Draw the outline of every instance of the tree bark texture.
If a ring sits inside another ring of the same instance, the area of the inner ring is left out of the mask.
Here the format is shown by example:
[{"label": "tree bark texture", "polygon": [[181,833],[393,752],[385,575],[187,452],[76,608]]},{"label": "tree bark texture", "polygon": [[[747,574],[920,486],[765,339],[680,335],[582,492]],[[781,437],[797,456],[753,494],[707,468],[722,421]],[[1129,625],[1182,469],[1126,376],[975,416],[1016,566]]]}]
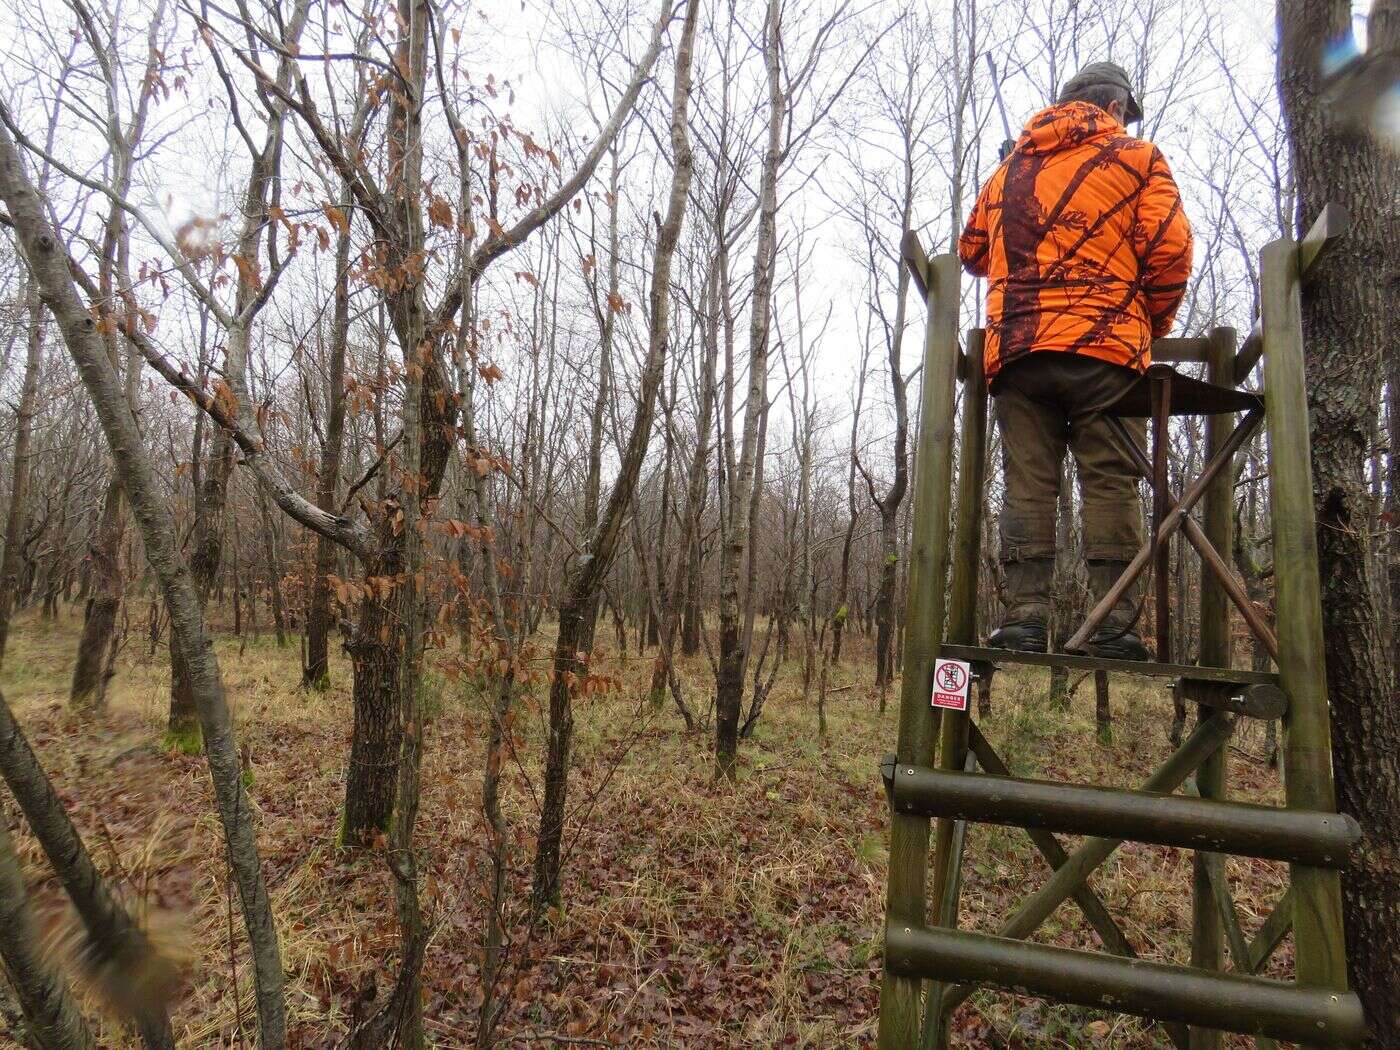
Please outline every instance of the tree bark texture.
[{"label": "tree bark texture", "polygon": [[[1332,41],[1351,36],[1352,11],[1347,0],[1278,0],[1281,35],[1278,77],[1297,187],[1300,229],[1331,200],[1347,208],[1352,225],[1335,249],[1309,276],[1302,298],[1327,681],[1332,715],[1333,758],[1339,807],[1361,823],[1364,840],[1342,882],[1350,975],[1366,1009],[1373,1048],[1400,1046],[1400,970],[1392,964],[1400,955],[1400,713],[1391,684],[1390,645],[1381,632],[1382,609],[1368,528],[1372,504],[1365,477],[1371,421],[1379,403],[1382,357],[1395,304],[1385,296],[1400,248],[1400,196],[1394,165],[1370,130],[1344,123],[1322,94],[1322,54]],[[1394,3],[1377,3],[1372,38],[1394,32]]]},{"label": "tree bark texture", "polygon": [[0,563],[0,667],[3,663],[8,638],[10,618],[16,604],[20,586],[22,540],[27,512],[31,462],[32,429],[37,403],[37,389],[43,354],[42,309],[38,290],[31,287],[27,300],[28,325],[26,363],[16,418],[11,474],[11,496],[6,518],[3,559]]},{"label": "tree bark texture", "polygon": [[70,692],[70,706],[87,715],[99,715],[105,708],[107,688],[114,666],[113,647],[116,623],[123,599],[124,579],[121,562],[121,545],[125,532],[125,509],[119,481],[114,476],[108,484],[96,539],[89,551],[94,587],[86,608],[82,633],[77,651]]},{"label": "tree bark texture", "polygon": [[[342,203],[347,220],[337,237],[334,301],[329,341],[330,354],[326,417],[316,496],[318,507],[327,514],[334,514],[340,473],[345,419],[345,400],[344,383],[350,321],[349,302],[350,207]],[[317,534],[314,569],[307,621],[307,652],[303,675],[303,686],[324,690],[329,684],[329,639],[331,628],[330,589],[328,578],[336,564],[336,544],[328,536]]]}]

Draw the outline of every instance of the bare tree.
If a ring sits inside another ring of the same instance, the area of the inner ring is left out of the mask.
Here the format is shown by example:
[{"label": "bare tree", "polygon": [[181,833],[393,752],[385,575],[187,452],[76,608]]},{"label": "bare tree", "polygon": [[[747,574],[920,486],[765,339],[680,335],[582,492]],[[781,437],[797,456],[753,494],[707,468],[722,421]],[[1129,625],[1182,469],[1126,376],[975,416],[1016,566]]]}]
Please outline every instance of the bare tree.
[{"label": "bare tree", "polygon": [[687,112],[691,89],[693,48],[699,5],[689,0],[676,53],[676,68],[671,103],[670,141],[673,167],[666,212],[658,231],[649,298],[647,346],[631,428],[607,504],[582,553],[574,561],[559,608],[559,629],[554,651],[549,703],[549,729],[544,788],[535,856],[532,907],[538,913],[557,899],[573,721],[571,707],[576,684],[586,675],[598,592],[616,554],[625,516],[629,513],[643,460],[650,442],[658,392],[663,381],[666,351],[670,338],[670,289],[672,261],[684,222],[694,164],[687,128]]}]

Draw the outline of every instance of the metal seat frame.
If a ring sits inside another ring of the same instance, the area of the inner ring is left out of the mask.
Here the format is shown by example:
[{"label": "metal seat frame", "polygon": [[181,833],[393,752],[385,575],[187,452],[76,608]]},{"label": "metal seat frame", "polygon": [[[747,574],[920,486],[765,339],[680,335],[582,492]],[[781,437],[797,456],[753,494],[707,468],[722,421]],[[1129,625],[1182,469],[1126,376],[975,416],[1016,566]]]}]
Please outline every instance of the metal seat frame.
[{"label": "metal seat frame", "polygon": [[[1219,327],[1203,338],[1158,340],[1152,349],[1156,362],[1205,362],[1209,386],[1158,363],[1132,398],[1107,413],[1118,437],[1153,489],[1152,536],[1060,654],[1019,654],[977,648],[976,594],[986,469],[987,396],[980,329],[958,348],[959,266],[951,254],[928,259],[914,234],[904,238],[904,261],[927,304],[922,411],[918,443],[898,747],[881,766],[892,807],[885,959],[879,1026],[880,1050],[944,1047],[952,1011],[979,985],[1161,1020],[1174,1045],[1189,1049],[1219,1047],[1221,1030],[1252,1034],[1261,1048],[1283,1038],[1307,1046],[1349,1045],[1365,1035],[1360,1003],[1347,989],[1339,872],[1360,833],[1354,821],[1336,813],[1324,671],[1299,296],[1304,275],[1347,226],[1345,212],[1329,204],[1301,244],[1285,238],[1267,245],[1261,255],[1262,318],[1237,352],[1235,330]],[[1119,792],[1016,778],[967,713],[931,708],[932,670],[939,654],[970,661],[980,675],[1004,663],[1048,664],[1163,675],[1199,707],[1196,727],[1139,790]],[[1189,967],[1142,960],[1087,880],[1126,839],[1193,849],[1191,958]],[[1106,661],[1076,653],[1135,580],[1154,565],[1158,653],[1171,652],[1166,563],[1169,539],[1179,531],[1202,557],[1200,667]],[[968,821],[1021,826],[1051,870],[1047,881],[1003,920],[995,936],[956,929]],[[1233,459],[1262,421],[1269,438],[1277,623],[1272,627],[1247,597],[1219,552],[1231,550]],[[1225,802],[1227,744],[1238,717],[1281,716],[1286,809]],[[1244,935],[1223,869],[1229,852],[1287,860],[1291,886],[1251,942]],[[1206,408],[1208,464],[1179,497],[1167,484],[1167,425],[1175,414]],[[1029,943],[1039,926],[1067,899],[1076,902],[1108,955]],[[1277,675],[1232,670],[1230,606],[1234,606],[1277,663]],[[1256,977],[1290,929],[1296,945],[1293,982]],[[1150,453],[1139,446],[1118,416],[1150,414],[1154,441]],[[956,501],[952,501],[955,410],[958,380],[964,380]],[[1263,358],[1265,398],[1237,390]],[[1057,841],[1060,831],[1089,836],[1071,853]],[[931,831],[934,878],[927,883]]]}]

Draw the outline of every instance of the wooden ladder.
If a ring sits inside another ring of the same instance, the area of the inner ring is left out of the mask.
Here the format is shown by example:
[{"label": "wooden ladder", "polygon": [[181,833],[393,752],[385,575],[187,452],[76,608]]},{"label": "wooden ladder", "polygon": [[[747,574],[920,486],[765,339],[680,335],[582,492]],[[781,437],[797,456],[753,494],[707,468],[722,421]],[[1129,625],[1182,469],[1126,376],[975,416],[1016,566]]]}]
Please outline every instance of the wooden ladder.
[{"label": "wooden ladder", "polygon": [[[1163,559],[1170,535],[1179,530],[1202,555],[1200,666],[1104,660],[1074,653],[1024,654],[977,647],[976,598],[985,480],[987,397],[981,330],[970,331],[965,352],[958,347],[959,265],[952,254],[928,258],[913,233],[905,236],[903,258],[928,307],[897,751],[881,764],[892,813],[879,1043],[881,1050],[931,1050],[948,1045],[948,1018],[976,987],[983,986],[1158,1020],[1177,1047],[1218,1047],[1222,1030],[1253,1035],[1262,1048],[1282,1039],[1308,1046],[1350,1045],[1365,1037],[1360,1002],[1347,988],[1339,872],[1361,835],[1355,820],[1336,813],[1324,667],[1299,295],[1303,277],[1348,224],[1344,211],[1329,204],[1301,243],[1285,238],[1268,244],[1261,254],[1262,318],[1237,351],[1235,330],[1219,328],[1205,338],[1157,340],[1154,362],[1205,362],[1210,388],[1223,400],[1206,410],[1208,453],[1214,462],[1179,499],[1167,490],[1165,433],[1172,400],[1170,369],[1154,369],[1146,392],[1156,440],[1151,458],[1118,427],[1155,491],[1152,538],[1134,563],[1137,574]],[[1016,778],[967,713],[931,707],[932,675],[937,657],[965,660],[980,677],[1009,662],[1163,676],[1199,708],[1195,729],[1137,791]],[[1087,880],[1128,839],[1193,850],[1191,965],[1180,966],[1140,959]],[[1052,872],[991,936],[957,929],[967,822],[1023,827]],[[1249,603],[1218,552],[1231,550],[1233,458],[1260,417],[1268,433],[1276,590],[1276,626],[1270,627]],[[1284,809],[1226,800],[1227,743],[1239,717],[1283,719]],[[1275,859],[1290,865],[1290,887],[1251,942],[1243,934],[1225,875],[1225,854]],[[1028,939],[1061,904],[1072,899],[1107,949],[1099,953],[1034,944]],[[1229,609],[1232,601],[1275,658],[1277,674],[1232,670]],[[1295,980],[1285,982],[1257,976],[1291,928],[1295,943]],[[1265,394],[1255,407],[1230,400],[1263,356]],[[957,383],[963,386],[957,496],[952,502]],[[1105,600],[1067,647],[1082,643],[1113,602]],[[1056,833],[1088,836],[1072,853],[1059,844]],[[1165,588],[1158,588],[1159,643],[1166,630]],[[1199,498],[1203,524],[1188,514]],[[927,878],[931,831],[934,879]]]}]

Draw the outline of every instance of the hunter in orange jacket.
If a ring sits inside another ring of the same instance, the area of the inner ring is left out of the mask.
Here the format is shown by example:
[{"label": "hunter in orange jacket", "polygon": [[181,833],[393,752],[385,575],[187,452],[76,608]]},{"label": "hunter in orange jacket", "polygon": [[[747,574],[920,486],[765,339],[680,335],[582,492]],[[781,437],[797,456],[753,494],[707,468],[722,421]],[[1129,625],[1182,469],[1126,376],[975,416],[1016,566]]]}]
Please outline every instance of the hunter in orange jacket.
[{"label": "hunter in orange jacket", "polygon": [[965,269],[988,280],[986,356],[988,377],[1021,355],[1042,350],[1080,353],[1143,371],[1150,362],[1150,341],[1169,332],[1191,269],[1192,238],[1176,183],[1158,147],[1128,135],[1123,125],[1101,107],[1081,100],[1050,105],[1030,119],[1011,153],[983,187],[961,237],[958,251]]},{"label": "hunter in orange jacket", "polygon": [[[1082,544],[1094,601],[1105,595],[1144,542],[1137,470],[1102,413],[1149,365],[1151,341],[1169,331],[1191,271],[1192,238],[1179,193],[1164,157],[1154,145],[1126,133],[1124,122],[1142,118],[1127,72],[1109,61],[1089,64],[1066,83],[1056,102],[1031,118],[1011,152],[983,187],[959,243],[964,267],[988,280],[985,362],[1002,442],[1004,497],[998,518],[1007,604],[999,626],[988,638],[992,647],[1046,652],[1057,539],[1056,520],[1067,450],[1075,457],[1082,494]],[[1131,587],[1087,643],[1088,652],[1099,657],[1143,660],[1149,652],[1136,631],[1140,606]],[[1142,441],[1146,424],[1141,419],[1122,421]]]}]

